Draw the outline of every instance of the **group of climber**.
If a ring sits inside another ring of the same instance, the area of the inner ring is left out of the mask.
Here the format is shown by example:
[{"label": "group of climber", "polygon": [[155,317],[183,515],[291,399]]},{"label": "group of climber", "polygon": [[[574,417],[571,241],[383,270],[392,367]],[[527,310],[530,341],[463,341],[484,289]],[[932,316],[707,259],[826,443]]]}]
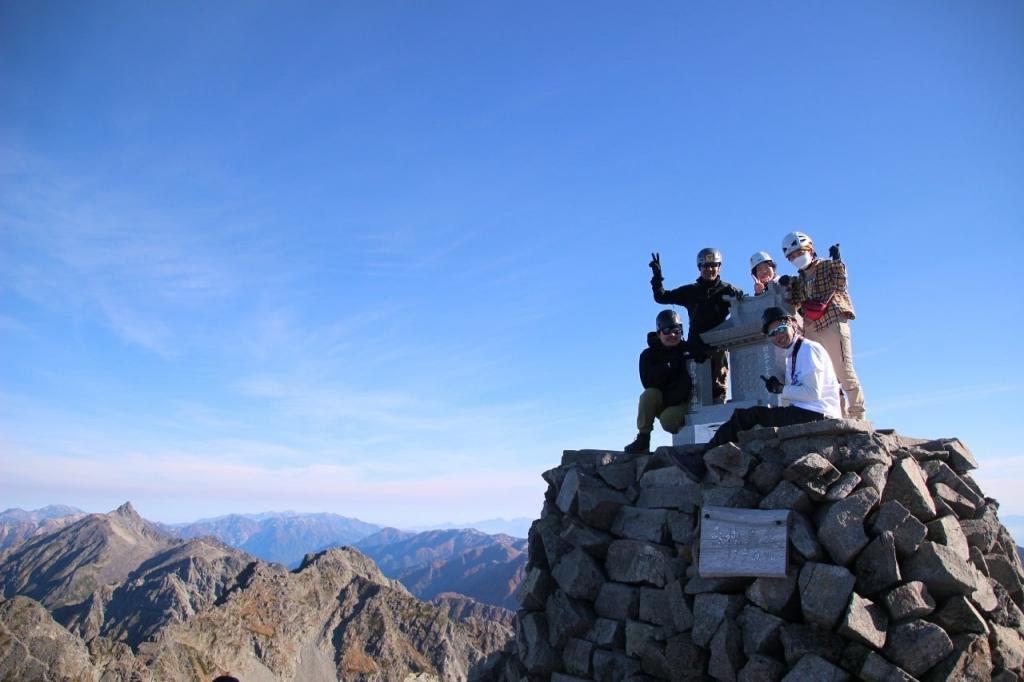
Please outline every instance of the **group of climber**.
[{"label": "group of climber", "polygon": [[[749,259],[756,296],[775,290],[798,311],[798,317],[777,306],[764,310],[761,330],[776,347],[787,349],[785,378],[763,377],[768,392],[779,394],[787,404],[780,407],[759,406],[736,409],[729,420],[720,426],[708,445],[713,446],[736,440],[738,432],[757,426],[781,426],[828,418],[864,419],[864,397],[853,365],[849,321],[856,317],[847,287],[846,269],[837,245],[830,247],[828,260],[819,257],[808,234],[793,231],[782,239],[782,253],[797,271],[797,276],[778,276],[776,263],[768,252],[759,251]],[[666,291],[658,252],[651,255],[652,289],[656,303],[682,305],[688,312],[690,329],[684,341],[682,319],[674,309],[661,310],[656,317],[656,331],[650,332],[639,360],[640,377],[644,390],[639,399],[636,439],[623,449],[628,453],[648,452],[655,418],[668,433],[676,433],[684,423],[693,388],[686,360],[711,363],[713,403],[726,402],[729,360],[725,350],[707,344],[700,336],[728,318],[731,301],[745,297],[745,292],[721,279],[722,255],[716,248],[703,248],[697,254],[698,277],[696,282]]]}]

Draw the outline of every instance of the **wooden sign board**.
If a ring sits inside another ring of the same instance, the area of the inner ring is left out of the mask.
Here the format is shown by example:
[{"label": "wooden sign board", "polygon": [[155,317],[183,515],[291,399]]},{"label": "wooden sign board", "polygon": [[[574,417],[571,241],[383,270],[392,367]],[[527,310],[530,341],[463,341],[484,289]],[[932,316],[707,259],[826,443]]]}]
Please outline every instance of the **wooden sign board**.
[{"label": "wooden sign board", "polygon": [[788,510],[761,510],[706,506],[700,511],[700,535],[698,573],[701,577],[785,577],[788,557]]}]

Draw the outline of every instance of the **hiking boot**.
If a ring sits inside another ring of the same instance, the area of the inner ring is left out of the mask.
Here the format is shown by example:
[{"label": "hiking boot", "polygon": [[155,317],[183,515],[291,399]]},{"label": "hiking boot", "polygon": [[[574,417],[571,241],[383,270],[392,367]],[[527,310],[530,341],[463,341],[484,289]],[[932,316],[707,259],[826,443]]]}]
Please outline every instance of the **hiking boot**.
[{"label": "hiking boot", "polygon": [[627,454],[641,454],[650,452],[650,433],[638,433],[634,441],[624,447],[623,452]]}]

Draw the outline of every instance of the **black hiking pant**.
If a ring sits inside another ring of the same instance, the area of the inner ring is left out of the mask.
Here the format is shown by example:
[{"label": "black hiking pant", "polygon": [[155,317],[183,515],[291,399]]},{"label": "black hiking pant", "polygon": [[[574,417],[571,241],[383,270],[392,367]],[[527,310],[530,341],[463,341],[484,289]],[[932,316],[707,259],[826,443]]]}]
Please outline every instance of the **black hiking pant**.
[{"label": "black hiking pant", "polygon": [[825,419],[824,414],[794,406],[774,407],[762,406],[736,409],[728,421],[722,424],[708,444],[708,449],[730,442],[738,442],[738,433],[758,426],[769,427],[779,427]]}]

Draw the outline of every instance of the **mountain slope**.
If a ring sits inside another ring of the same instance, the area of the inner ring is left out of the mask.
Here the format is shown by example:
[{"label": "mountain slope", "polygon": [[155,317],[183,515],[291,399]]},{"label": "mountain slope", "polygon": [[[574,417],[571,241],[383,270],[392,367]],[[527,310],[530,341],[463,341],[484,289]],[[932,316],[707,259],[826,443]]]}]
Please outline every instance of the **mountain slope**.
[{"label": "mountain slope", "polygon": [[128,502],[109,514],[91,514],[52,533],[34,537],[17,546],[5,556],[0,568],[0,583],[4,596],[22,595],[36,599],[49,609],[79,603],[102,587],[124,581],[132,571],[156,553],[170,548],[176,541],[156,531],[138,515]]}]

